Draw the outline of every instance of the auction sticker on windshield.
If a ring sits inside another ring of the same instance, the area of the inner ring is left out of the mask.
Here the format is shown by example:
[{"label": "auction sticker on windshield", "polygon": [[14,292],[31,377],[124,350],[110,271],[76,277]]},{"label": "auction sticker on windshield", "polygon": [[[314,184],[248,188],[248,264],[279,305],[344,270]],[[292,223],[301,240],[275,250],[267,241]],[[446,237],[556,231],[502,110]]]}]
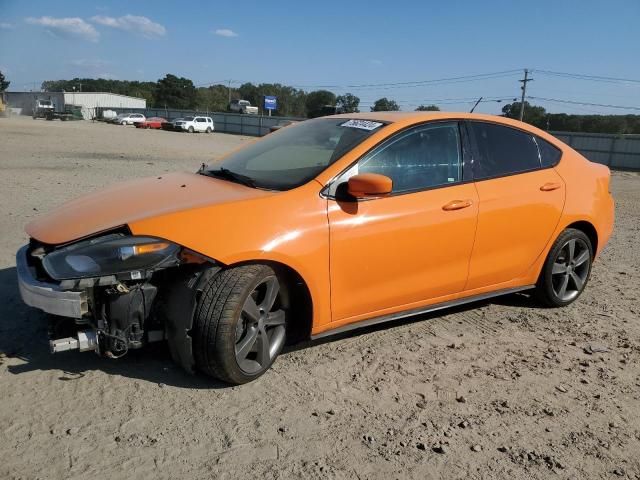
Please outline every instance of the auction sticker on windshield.
[{"label": "auction sticker on windshield", "polygon": [[356,128],[365,130],[370,131],[380,127],[384,123],[372,121],[352,119],[339,125],[345,127]]}]

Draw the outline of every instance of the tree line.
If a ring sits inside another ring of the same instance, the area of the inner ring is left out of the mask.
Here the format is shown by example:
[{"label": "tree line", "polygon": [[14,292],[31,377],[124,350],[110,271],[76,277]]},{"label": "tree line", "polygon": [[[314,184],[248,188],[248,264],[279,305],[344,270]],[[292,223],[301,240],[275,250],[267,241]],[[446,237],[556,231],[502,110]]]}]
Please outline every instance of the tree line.
[{"label": "tree line", "polygon": [[[201,111],[227,111],[231,99],[245,99],[262,109],[264,95],[277,96],[277,110],[272,113],[278,116],[307,117],[312,118],[334,113],[355,113],[360,111],[360,99],[352,93],[338,95],[328,90],[307,91],[278,83],[245,83],[237,87],[221,84],[196,87],[190,79],[169,74],[155,82],[148,82],[105,79],[80,78],[42,82],[42,91],[63,91],[108,92],[145,98],[149,106],[157,108],[194,109]],[[578,115],[562,113],[548,113],[544,107],[532,105],[525,101],[524,121],[544,130],[578,132],[622,134],[640,134],[640,115]],[[395,100],[384,97],[377,100],[368,108],[372,111],[397,111],[401,108]],[[503,116],[516,119],[520,116],[520,102],[513,102],[502,107]],[[437,105],[419,105],[415,111],[440,111]],[[9,83],[0,71],[0,91],[6,89]]]},{"label": "tree line", "polygon": [[[588,133],[625,134],[640,134],[640,115],[580,115],[561,113],[548,113],[544,107],[532,105],[525,100],[524,121],[541,129],[549,131],[583,132]],[[503,107],[502,112],[504,116],[515,119],[519,119],[521,102],[514,102]]]}]

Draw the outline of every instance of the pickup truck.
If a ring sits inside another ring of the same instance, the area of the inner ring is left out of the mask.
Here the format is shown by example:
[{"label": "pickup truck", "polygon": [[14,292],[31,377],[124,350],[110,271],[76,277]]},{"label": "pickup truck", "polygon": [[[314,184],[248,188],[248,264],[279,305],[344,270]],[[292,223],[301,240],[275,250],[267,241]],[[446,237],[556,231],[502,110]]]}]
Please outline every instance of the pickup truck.
[{"label": "pickup truck", "polygon": [[258,115],[258,107],[251,105],[249,101],[245,100],[234,99],[230,102],[229,107],[230,111],[233,112],[243,114],[249,114]]}]

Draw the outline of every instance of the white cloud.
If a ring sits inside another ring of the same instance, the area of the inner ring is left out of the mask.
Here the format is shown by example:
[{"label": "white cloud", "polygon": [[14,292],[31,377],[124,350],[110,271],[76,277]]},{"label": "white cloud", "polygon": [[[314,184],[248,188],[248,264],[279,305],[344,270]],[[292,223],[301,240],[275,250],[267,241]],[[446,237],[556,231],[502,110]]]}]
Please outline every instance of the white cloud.
[{"label": "white cloud", "polygon": [[146,17],[142,16],[135,16],[130,14],[120,17],[114,17],[99,15],[91,17],[91,21],[104,26],[126,31],[137,33],[149,38],[154,37],[160,37],[166,35],[166,28],[162,25],[153,21]]},{"label": "white cloud", "polygon": [[99,59],[76,59],[69,61],[69,64],[84,69],[101,69],[110,64],[111,62]]},{"label": "white cloud", "polygon": [[237,37],[238,35],[237,33],[230,29],[216,29],[214,32],[216,35],[226,37]]},{"label": "white cloud", "polygon": [[99,73],[95,76],[98,78],[100,78],[110,80],[118,80],[119,78],[117,75],[106,72],[102,72],[104,73]]},{"label": "white cloud", "polygon": [[14,27],[14,25],[10,23],[2,22],[0,22],[0,29],[13,29]]},{"label": "white cloud", "polygon": [[97,42],[99,38],[99,33],[92,25],[77,17],[63,18],[57,18],[46,16],[36,18],[30,17],[25,20],[30,24],[43,26],[50,32],[55,35],[70,36],[77,36],[93,42]]}]

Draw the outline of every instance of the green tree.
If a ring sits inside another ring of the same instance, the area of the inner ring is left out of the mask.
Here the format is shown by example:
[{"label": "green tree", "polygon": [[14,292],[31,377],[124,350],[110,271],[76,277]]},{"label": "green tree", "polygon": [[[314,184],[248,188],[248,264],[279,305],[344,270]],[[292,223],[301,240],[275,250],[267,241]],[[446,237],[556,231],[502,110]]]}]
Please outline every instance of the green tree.
[{"label": "green tree", "polygon": [[183,77],[178,77],[168,73],[163,79],[158,80],[153,97],[155,106],[160,107],[166,105],[171,108],[186,109],[192,109],[196,107],[197,101],[197,91],[192,81]]},{"label": "green tree", "polygon": [[[524,103],[525,108],[524,111],[524,121],[539,128],[546,129],[547,114],[544,107],[537,106],[533,106],[526,101]],[[516,119],[520,118],[521,102],[512,102],[514,103],[504,105],[502,109],[503,115],[509,118]]]},{"label": "green tree", "polygon": [[201,87],[197,89],[197,109],[201,111],[217,112],[226,111],[228,106],[228,101],[229,91],[227,85],[212,85],[208,87]]},{"label": "green tree", "polygon": [[430,105],[424,106],[426,105],[420,105],[414,110],[417,111],[440,111],[440,109],[438,106],[434,105]]},{"label": "green tree", "polygon": [[393,100],[390,100],[384,97],[375,101],[374,105],[370,108],[372,112],[383,111],[399,111],[400,109],[399,105]]},{"label": "green tree", "polygon": [[360,98],[350,93],[346,93],[337,97],[336,101],[336,105],[345,113],[358,113],[359,111],[358,107],[360,102]]},{"label": "green tree", "polygon": [[310,118],[318,117],[323,115],[323,107],[336,105],[336,97],[334,93],[326,90],[320,90],[311,92],[306,95],[305,104],[307,116]]},{"label": "green tree", "polygon": [[4,91],[9,87],[10,83],[10,81],[7,81],[5,78],[4,74],[0,71],[0,92]]}]

